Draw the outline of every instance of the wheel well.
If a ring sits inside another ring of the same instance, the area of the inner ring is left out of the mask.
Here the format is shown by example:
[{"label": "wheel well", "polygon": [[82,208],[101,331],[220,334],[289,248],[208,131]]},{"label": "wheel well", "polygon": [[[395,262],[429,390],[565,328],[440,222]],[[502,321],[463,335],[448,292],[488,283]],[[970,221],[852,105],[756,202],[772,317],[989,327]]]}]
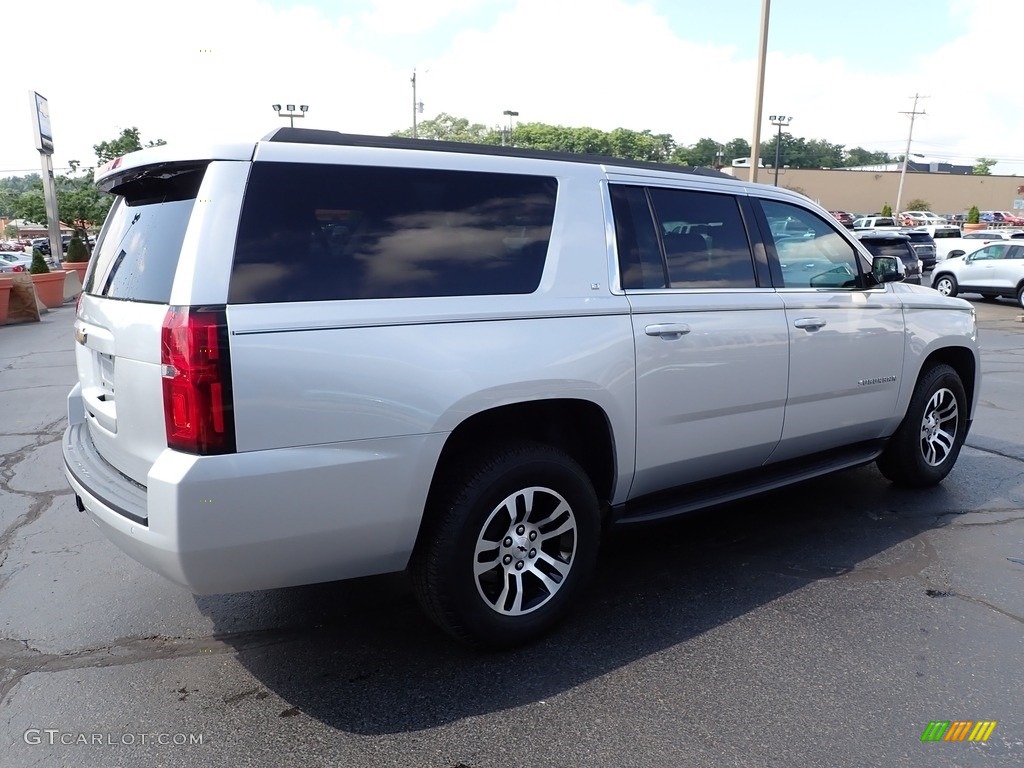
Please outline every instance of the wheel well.
[{"label": "wheel well", "polygon": [[976,361],[974,355],[969,349],[962,347],[946,347],[935,351],[927,358],[921,368],[919,377],[936,364],[946,364],[952,367],[958,374],[964,387],[968,404],[974,403],[974,394],[977,381]]},{"label": "wheel well", "polygon": [[451,433],[440,455],[432,483],[432,488],[449,467],[465,457],[479,452],[484,445],[500,440],[528,439],[556,447],[564,451],[580,464],[589,477],[600,500],[605,503],[611,498],[615,463],[611,430],[607,417],[601,408],[592,402],[572,399],[551,399],[520,403],[499,407],[475,414],[463,422]]}]

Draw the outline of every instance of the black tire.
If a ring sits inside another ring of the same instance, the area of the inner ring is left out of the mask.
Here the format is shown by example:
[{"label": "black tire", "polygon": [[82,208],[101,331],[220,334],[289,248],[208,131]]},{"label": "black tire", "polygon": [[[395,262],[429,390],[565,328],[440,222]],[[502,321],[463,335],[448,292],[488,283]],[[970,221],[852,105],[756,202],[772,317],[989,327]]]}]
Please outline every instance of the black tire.
[{"label": "black tire", "polygon": [[983,293],[982,296],[983,300],[990,301],[994,301],[998,298],[998,294],[990,293]]},{"label": "black tire", "polygon": [[601,527],[599,505],[592,483],[580,466],[564,452],[542,444],[524,441],[505,444],[451,467],[431,494],[423,528],[409,566],[418,600],[431,619],[449,634],[475,647],[508,648],[530,642],[546,632],[567,613],[594,570],[599,547]]},{"label": "black tire", "polygon": [[950,472],[956,461],[966,436],[968,412],[965,391],[960,377],[951,366],[940,364],[922,373],[911,399],[906,415],[877,462],[877,466],[884,476],[895,483],[913,487],[923,487],[937,484]]},{"label": "black tire", "polygon": [[933,280],[932,287],[943,295],[954,297],[957,295],[958,289],[956,278],[949,274],[942,274]]},{"label": "black tire", "polygon": [[1024,283],[1017,289],[1017,302],[1020,307],[1024,309]]}]

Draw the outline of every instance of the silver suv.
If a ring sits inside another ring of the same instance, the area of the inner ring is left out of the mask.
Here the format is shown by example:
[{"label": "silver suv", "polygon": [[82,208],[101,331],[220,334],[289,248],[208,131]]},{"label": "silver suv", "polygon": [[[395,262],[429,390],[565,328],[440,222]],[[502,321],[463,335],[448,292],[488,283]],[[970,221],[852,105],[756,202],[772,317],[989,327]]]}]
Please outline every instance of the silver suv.
[{"label": "silver suv", "polygon": [[75,323],[78,382],[70,394],[63,447],[67,477],[83,508],[129,556],[198,593],[262,589],[408,570],[424,608],[443,629],[472,644],[494,647],[521,644],[548,630],[576,601],[593,569],[608,526],[667,517],[872,461],[894,482],[921,487],[941,482],[954,465],[976,408],[980,371],[974,314],[968,302],[905,283],[900,260],[872,256],[826,212],[801,195],[704,171],[588,157],[283,128],[260,141],[188,151],[168,145],[133,153],[98,170],[98,186],[116,196],[91,262]]}]

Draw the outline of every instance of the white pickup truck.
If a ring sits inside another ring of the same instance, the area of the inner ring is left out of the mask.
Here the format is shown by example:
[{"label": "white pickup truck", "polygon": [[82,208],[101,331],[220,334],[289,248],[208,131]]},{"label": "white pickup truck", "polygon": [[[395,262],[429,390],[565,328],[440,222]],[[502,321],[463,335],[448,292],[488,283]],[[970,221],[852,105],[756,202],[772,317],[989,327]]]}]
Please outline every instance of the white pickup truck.
[{"label": "white pickup truck", "polygon": [[1024,239],[1024,231],[1011,229],[982,230],[961,234],[959,229],[954,226],[941,226],[933,227],[928,226],[920,228],[929,230],[935,242],[937,263],[952,257],[961,256],[994,241],[1001,240]]}]

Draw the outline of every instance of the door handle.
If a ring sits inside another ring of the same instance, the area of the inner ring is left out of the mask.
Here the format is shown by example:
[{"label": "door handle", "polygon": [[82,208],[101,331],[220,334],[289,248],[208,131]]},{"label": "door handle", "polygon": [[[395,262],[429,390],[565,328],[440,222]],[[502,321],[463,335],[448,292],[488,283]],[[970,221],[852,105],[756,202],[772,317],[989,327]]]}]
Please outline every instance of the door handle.
[{"label": "door handle", "polygon": [[795,327],[804,329],[810,331],[817,331],[827,324],[824,319],[811,317],[813,318],[803,318],[797,319],[794,323]]},{"label": "door handle", "polygon": [[658,336],[669,340],[676,339],[690,332],[690,328],[687,324],[669,323],[664,324],[657,324],[646,326],[645,331],[646,335],[651,336]]}]

